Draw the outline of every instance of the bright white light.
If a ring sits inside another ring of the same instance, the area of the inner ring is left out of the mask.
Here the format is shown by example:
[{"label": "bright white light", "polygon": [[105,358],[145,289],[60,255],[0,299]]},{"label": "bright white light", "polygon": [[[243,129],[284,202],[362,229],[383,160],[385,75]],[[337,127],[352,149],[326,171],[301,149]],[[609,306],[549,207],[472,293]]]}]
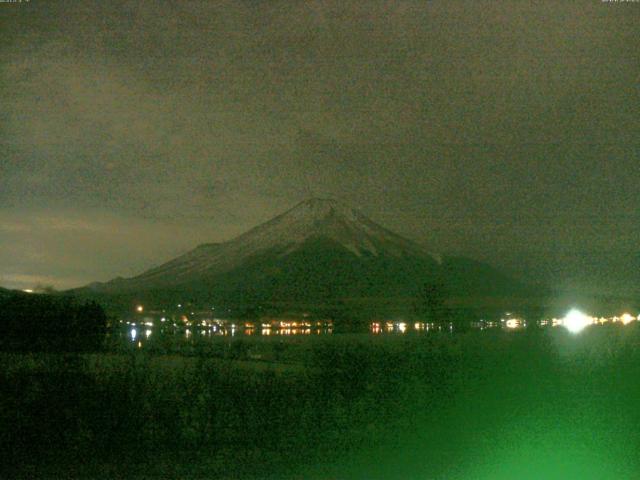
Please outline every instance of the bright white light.
[{"label": "bright white light", "polygon": [[147,329],[145,332],[145,336],[148,338],[152,333],[152,330]]},{"label": "bright white light", "polygon": [[23,292],[28,293],[32,293],[35,291],[32,289],[24,289]]},{"label": "bright white light", "polygon": [[130,332],[130,335],[133,342],[136,338],[137,334],[137,330],[134,328],[132,328]]},{"label": "bright white light", "polygon": [[510,329],[514,329],[519,327],[520,325],[520,321],[517,319],[509,319],[507,320],[506,321],[506,327]]},{"label": "bright white light", "polygon": [[402,322],[398,324],[398,328],[401,333],[405,333],[407,328],[407,327],[406,323]]},{"label": "bright white light", "polygon": [[144,307],[142,305],[138,305],[136,308],[136,310],[138,313],[142,313],[144,311]]},{"label": "bright white light", "polygon": [[626,325],[632,321],[636,320],[635,319],[635,317],[634,317],[628,313],[624,313],[620,318],[620,319],[624,325]]},{"label": "bright white light", "polygon": [[576,309],[573,309],[567,313],[563,320],[563,324],[570,332],[574,333],[578,333],[586,327],[592,323],[592,318]]}]

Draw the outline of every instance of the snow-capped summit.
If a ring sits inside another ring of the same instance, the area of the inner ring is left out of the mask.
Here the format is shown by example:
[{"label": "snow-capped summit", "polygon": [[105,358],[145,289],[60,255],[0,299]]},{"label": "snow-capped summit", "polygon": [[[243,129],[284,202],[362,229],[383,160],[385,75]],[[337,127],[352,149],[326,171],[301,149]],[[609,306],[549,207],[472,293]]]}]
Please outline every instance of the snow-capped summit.
[{"label": "snow-capped summit", "polygon": [[360,212],[332,199],[311,198],[298,204],[288,211],[261,225],[250,230],[233,241],[240,245],[254,249],[270,248],[284,244],[291,250],[295,250],[296,246],[311,238],[321,237],[334,241],[358,256],[365,254],[377,255],[383,253],[393,256],[408,254],[426,254],[422,247],[393,233],[370,220]]},{"label": "snow-capped summit", "polygon": [[311,198],[301,202],[283,214],[275,218],[283,217],[287,217],[291,220],[297,220],[302,221],[309,220],[314,221],[332,215],[339,215],[352,221],[358,221],[363,215],[337,200],[328,198]]}]

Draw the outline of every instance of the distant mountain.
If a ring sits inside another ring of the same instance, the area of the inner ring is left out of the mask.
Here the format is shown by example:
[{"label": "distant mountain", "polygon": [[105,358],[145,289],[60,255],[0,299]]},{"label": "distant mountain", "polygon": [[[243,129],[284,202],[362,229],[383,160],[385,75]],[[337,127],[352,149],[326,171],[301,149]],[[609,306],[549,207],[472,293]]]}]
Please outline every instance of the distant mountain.
[{"label": "distant mountain", "polygon": [[416,296],[426,283],[441,283],[451,296],[506,296],[525,293],[526,287],[485,264],[462,258],[435,256],[417,243],[402,237],[375,223],[361,213],[332,199],[311,199],[227,242],[204,244],[177,258],[132,278],[120,278],[104,283],[95,283],[85,287],[85,291],[108,294],[153,294],[157,299],[163,295],[244,303],[285,302],[330,303],[343,299],[379,299]]}]

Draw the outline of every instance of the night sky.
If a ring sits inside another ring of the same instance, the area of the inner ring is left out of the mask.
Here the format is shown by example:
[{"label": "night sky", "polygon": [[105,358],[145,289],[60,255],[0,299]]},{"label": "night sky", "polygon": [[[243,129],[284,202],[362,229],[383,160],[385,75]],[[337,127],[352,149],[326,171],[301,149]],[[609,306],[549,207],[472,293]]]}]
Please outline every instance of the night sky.
[{"label": "night sky", "polygon": [[101,1],[0,3],[0,286],[29,289],[37,284],[66,288],[141,272],[204,242],[224,241],[312,196],[333,197],[354,206],[379,223],[438,252],[467,255],[490,263],[522,279],[563,287],[612,292],[640,292],[640,3],[483,1],[352,2],[236,1],[223,2]]}]

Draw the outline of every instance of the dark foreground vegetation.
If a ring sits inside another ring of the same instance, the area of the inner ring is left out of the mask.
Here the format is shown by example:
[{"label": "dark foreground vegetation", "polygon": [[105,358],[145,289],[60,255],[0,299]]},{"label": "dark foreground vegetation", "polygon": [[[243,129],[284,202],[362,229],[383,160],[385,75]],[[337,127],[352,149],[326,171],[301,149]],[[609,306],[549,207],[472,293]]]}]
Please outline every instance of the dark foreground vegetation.
[{"label": "dark foreground vegetation", "polygon": [[41,352],[92,352],[102,348],[106,331],[107,317],[102,307],[95,302],[87,301],[83,302],[69,296],[2,291],[0,295],[0,351]]},{"label": "dark foreground vegetation", "polygon": [[0,443],[2,478],[187,478],[362,479],[632,479],[640,472],[640,429],[640,328],[631,326],[590,328],[576,337],[558,329],[517,333],[485,332],[399,336],[337,335],[311,338],[222,340],[218,351],[192,349],[189,356],[170,355],[134,347],[127,352],[91,354],[0,353]]}]

